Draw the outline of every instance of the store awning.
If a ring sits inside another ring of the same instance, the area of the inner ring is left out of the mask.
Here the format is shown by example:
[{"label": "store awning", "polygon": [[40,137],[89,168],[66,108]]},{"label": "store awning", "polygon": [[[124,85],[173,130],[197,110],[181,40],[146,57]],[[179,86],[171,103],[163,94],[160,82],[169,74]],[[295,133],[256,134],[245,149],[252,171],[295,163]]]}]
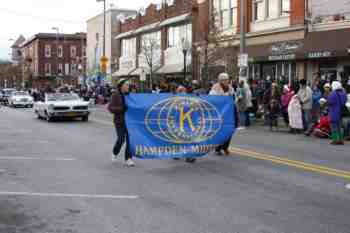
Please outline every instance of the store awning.
[{"label": "store awning", "polygon": [[167,74],[180,73],[184,71],[184,65],[182,64],[168,64],[170,65],[165,65],[159,69],[156,73],[159,74]]},{"label": "store awning", "polygon": [[128,37],[135,35],[135,31],[127,31],[129,32],[122,33],[115,37],[115,39],[120,39]]},{"label": "store awning", "polygon": [[112,77],[116,77],[129,76],[132,71],[134,71],[134,68],[130,69],[119,70],[112,74]]},{"label": "store awning", "polygon": [[159,26],[160,22],[156,22],[156,23],[151,24],[143,26],[144,27],[141,27],[134,31],[134,34],[138,34],[154,30],[159,28]]},{"label": "store awning", "polygon": [[272,61],[295,60],[313,59],[335,57],[342,57],[350,55],[348,51],[350,44],[349,37],[350,39],[350,28],[344,29],[309,32],[303,40],[287,41],[258,45],[248,46],[246,50],[251,61],[255,62],[262,61]]},{"label": "store awning", "polygon": [[145,72],[145,74],[150,74],[149,68],[144,68],[140,67],[138,68],[137,68],[130,73],[130,75],[135,76],[139,76],[143,73],[141,72]]},{"label": "store awning", "polygon": [[190,19],[190,13],[186,13],[188,14],[185,14],[178,16],[167,19],[162,22],[161,22],[159,26],[161,27],[170,25],[182,22]]},{"label": "store awning", "polygon": [[329,30],[325,31],[309,32],[306,37],[304,43],[305,58],[315,58],[330,57],[349,56],[348,49],[350,45],[350,30],[348,27],[347,29]]}]

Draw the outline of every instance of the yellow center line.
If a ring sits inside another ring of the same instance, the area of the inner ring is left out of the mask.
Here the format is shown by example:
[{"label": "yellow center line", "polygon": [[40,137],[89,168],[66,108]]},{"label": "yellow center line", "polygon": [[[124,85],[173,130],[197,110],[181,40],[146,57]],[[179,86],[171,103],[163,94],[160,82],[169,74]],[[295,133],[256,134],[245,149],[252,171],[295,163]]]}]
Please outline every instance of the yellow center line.
[{"label": "yellow center line", "polygon": [[350,172],[348,171],[341,170],[323,166],[318,165],[304,162],[300,161],[292,160],[284,158],[281,156],[275,156],[271,155],[243,149],[234,147],[230,149],[231,152],[236,154],[242,156],[248,157],[261,160],[269,161],[275,163],[289,166],[297,168],[308,171],[310,171],[322,174],[349,179],[350,179]]}]

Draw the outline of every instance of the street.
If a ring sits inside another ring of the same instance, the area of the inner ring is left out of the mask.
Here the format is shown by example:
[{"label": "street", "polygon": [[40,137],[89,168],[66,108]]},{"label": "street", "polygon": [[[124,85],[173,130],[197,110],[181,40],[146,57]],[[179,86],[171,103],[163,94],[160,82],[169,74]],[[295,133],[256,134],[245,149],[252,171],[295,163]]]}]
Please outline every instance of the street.
[{"label": "street", "polygon": [[93,113],[89,122],[73,121],[48,122],[36,119],[31,109],[15,109],[0,107],[0,233],[187,233],[350,233],[350,190],[346,187],[350,180],[350,143],[343,147],[330,146],[328,141],[300,135],[292,135],[282,132],[271,132],[266,128],[255,126],[243,131],[238,131],[232,140],[231,146],[232,156],[219,156],[211,155],[201,158],[195,164],[189,164],[181,160],[136,160],[136,168],[124,168],[122,155],[116,163],[111,163],[111,149],[116,138],[110,115],[104,108],[97,108]]}]

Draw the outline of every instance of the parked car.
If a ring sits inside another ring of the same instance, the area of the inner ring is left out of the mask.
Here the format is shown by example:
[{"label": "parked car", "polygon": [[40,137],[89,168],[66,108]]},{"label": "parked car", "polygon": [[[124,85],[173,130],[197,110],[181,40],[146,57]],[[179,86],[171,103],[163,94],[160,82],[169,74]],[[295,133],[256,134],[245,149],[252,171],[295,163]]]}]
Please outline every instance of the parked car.
[{"label": "parked car", "polygon": [[46,119],[49,123],[57,119],[64,118],[69,118],[73,119],[76,118],[80,118],[86,122],[88,121],[90,112],[89,107],[89,102],[81,100],[77,94],[63,93],[54,93],[50,94],[45,94],[44,101],[39,101],[34,104],[34,111],[39,119]]},{"label": "parked car", "polygon": [[34,100],[32,96],[30,96],[28,92],[20,91],[16,91],[18,92],[13,92],[9,98],[8,97],[8,102],[9,106],[16,108],[17,107],[28,107],[33,108],[34,102]]},{"label": "parked car", "polygon": [[0,100],[3,105],[8,105],[9,102],[8,101],[13,92],[16,92],[16,89],[12,88],[4,88],[6,89],[2,89],[1,99]]}]

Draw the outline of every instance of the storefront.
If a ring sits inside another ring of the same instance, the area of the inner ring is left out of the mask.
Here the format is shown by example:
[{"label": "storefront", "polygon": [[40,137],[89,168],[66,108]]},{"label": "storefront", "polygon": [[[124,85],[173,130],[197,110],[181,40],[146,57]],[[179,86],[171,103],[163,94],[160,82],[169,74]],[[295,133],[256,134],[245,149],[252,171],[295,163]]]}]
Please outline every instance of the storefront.
[{"label": "storefront", "polygon": [[337,30],[314,32],[309,33],[305,39],[305,52],[307,76],[309,80],[316,78],[321,78],[322,80],[329,81],[338,80],[342,81],[344,85],[348,83],[350,72],[350,29],[341,29]]},{"label": "storefront", "polygon": [[249,78],[253,80],[267,80],[271,81],[273,80],[278,81],[284,83],[290,83],[300,78],[299,76],[303,74],[303,47],[303,41],[290,41],[288,42],[281,42],[272,44],[268,44],[248,47],[249,60],[250,62],[248,74]]},{"label": "storefront", "polygon": [[350,29],[339,29],[339,30],[312,32],[306,34],[305,40],[283,42],[253,46],[248,46],[247,51],[250,58],[249,73],[249,78],[255,80],[275,80],[284,83],[291,83],[305,77],[311,84],[316,77],[326,81],[341,80],[345,86],[349,83],[350,71]]}]

